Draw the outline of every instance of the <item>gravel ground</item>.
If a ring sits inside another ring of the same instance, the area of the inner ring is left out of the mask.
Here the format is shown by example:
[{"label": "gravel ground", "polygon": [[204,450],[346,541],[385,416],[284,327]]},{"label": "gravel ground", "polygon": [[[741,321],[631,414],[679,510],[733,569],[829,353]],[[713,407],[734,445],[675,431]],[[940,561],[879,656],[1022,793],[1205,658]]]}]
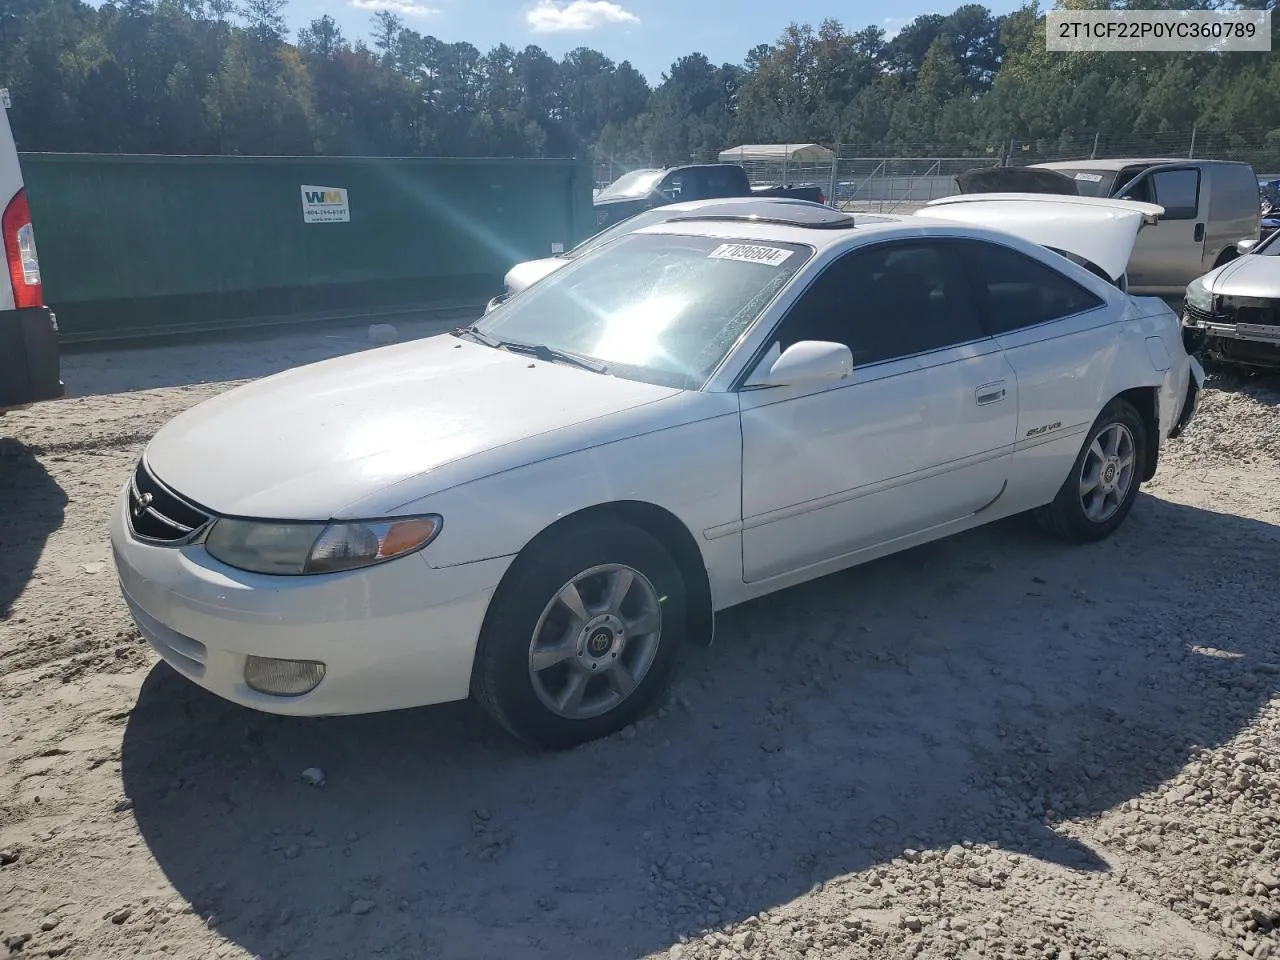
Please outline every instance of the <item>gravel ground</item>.
[{"label": "gravel ground", "polygon": [[1280,603],[1275,586],[1280,544],[1280,381],[1217,375],[1189,435],[1171,446],[1124,529],[1109,542],[1071,550],[1014,519],[794,589],[724,614],[715,647],[685,653],[669,700],[622,735],[559,755],[533,755],[504,738],[469,703],[346,720],[294,720],[255,714],[210,697],[160,664],[132,628],[115,587],[106,534],[107,510],[150,433],[176,412],[246,378],[367,346],[364,329],[286,332],[254,341],[70,354],[65,363],[70,398],[0,418],[0,938],[14,956],[233,958],[710,958],[1280,958]]}]

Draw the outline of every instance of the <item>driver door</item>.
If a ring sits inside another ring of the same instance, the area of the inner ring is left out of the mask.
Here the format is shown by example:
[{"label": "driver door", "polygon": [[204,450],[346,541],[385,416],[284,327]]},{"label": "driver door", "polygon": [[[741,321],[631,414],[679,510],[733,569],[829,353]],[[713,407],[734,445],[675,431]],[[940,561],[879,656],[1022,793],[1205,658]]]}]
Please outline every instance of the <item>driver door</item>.
[{"label": "driver door", "polygon": [[855,360],[852,377],[828,384],[743,388],[739,396],[743,447],[743,572],[746,582],[762,581],[968,517],[996,500],[1004,490],[1017,420],[1016,379],[999,346],[983,332],[958,253],[946,240],[911,240],[862,247],[833,262],[798,299],[775,333],[775,341],[760,362],[766,369],[783,349],[800,340],[825,340],[848,344]]}]

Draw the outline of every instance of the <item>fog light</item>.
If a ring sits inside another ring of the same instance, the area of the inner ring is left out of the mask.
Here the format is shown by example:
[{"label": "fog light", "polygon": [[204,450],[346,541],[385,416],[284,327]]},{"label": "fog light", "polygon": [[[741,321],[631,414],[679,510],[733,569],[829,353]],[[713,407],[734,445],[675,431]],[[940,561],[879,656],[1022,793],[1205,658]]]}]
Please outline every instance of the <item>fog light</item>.
[{"label": "fog light", "polygon": [[321,662],[289,660],[251,656],[247,656],[244,669],[244,679],[249,688],[262,693],[280,696],[300,696],[313,690],[322,680],[326,671],[325,665]]}]

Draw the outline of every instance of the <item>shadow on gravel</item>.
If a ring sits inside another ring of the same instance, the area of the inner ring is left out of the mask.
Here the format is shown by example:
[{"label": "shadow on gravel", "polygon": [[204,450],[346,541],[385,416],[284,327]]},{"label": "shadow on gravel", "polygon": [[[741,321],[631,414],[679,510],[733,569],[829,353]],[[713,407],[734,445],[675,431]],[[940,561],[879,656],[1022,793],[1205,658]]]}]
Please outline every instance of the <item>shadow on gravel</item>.
[{"label": "shadow on gravel", "polygon": [[[1050,829],[1046,821],[1102,812],[1174,776],[1197,746],[1219,745],[1251,721],[1275,679],[1253,668],[1277,657],[1274,600],[1239,585],[1272,580],[1280,531],[1269,525],[1168,503],[1144,495],[1125,528],[1108,543],[1066,549],[1013,520],[837,575],[727,613],[712,651],[688,650],[669,702],[635,732],[558,755],[533,755],[500,736],[469,703],[353,719],[301,720],[270,717],[227,705],[159,665],[147,678],[123,739],[123,778],[143,837],[171,882],[217,930],[256,956],[547,957],[613,960],[665,949],[679,934],[781,905],[830,879],[884,862],[908,849],[984,841],[1083,871],[1108,869],[1101,855]],[[313,765],[326,771],[327,786],[311,788],[298,775]]]},{"label": "shadow on gravel", "polygon": [[16,441],[0,437],[0,621],[8,618],[13,603],[23,591],[30,579],[50,534],[62,525],[67,496],[28,447]]}]

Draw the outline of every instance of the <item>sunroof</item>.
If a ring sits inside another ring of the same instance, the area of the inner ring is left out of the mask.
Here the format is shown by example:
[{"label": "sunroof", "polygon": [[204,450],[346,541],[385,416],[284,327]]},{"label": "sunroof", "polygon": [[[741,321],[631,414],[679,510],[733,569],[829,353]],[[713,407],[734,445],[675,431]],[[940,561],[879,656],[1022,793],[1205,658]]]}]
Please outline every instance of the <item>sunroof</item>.
[{"label": "sunroof", "polygon": [[695,213],[673,219],[667,222],[720,221],[769,224],[824,229],[848,229],[855,225],[854,217],[850,214],[829,207],[818,205],[789,205],[779,204],[767,214],[756,213],[748,214],[720,213],[699,215]]}]

